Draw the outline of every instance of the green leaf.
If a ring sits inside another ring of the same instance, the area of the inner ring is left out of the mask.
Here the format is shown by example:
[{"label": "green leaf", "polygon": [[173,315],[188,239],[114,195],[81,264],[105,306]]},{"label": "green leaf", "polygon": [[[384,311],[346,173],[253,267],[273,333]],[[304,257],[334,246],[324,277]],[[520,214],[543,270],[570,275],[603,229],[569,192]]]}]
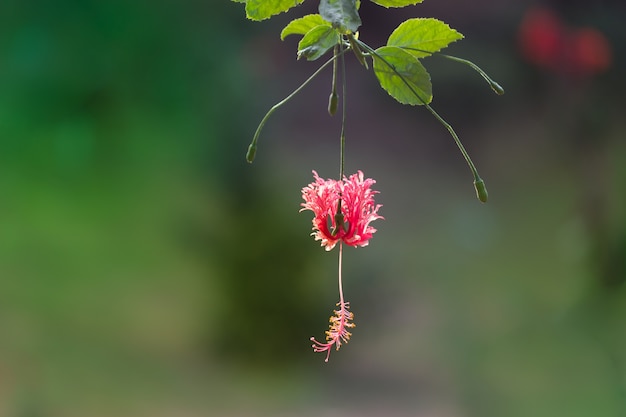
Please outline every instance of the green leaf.
[{"label": "green leaf", "polygon": [[327,21],[331,23],[333,27],[345,32],[356,32],[361,24],[361,20],[357,8],[357,0],[321,0],[320,2],[319,9],[320,15]]},{"label": "green leaf", "polygon": [[311,61],[319,58],[339,42],[339,37],[337,31],[330,26],[326,25],[319,25],[308,31],[298,44],[298,59],[304,57]]},{"label": "green leaf", "polygon": [[373,0],[371,1],[375,3],[386,8],[395,7],[395,8],[408,6],[410,5],[414,5],[418,3],[420,3],[424,0]]},{"label": "green leaf", "polygon": [[417,58],[400,48],[393,46],[384,46],[376,50],[373,56],[373,68],[382,88],[390,95],[402,104],[418,105],[422,105],[430,103],[432,99],[432,87],[429,74]]},{"label": "green leaf", "polygon": [[246,14],[249,19],[258,21],[266,19],[272,16],[286,11],[302,3],[305,0],[245,0],[246,6]]},{"label": "green leaf", "polygon": [[246,0],[230,0],[233,2],[241,3],[245,3],[248,1]]},{"label": "green leaf", "polygon": [[330,23],[324,20],[321,15],[317,14],[311,14],[300,18],[292,20],[282,31],[280,35],[282,41],[287,35],[297,34],[304,35],[314,28],[318,26],[324,26],[322,25],[330,26]]},{"label": "green leaf", "polygon": [[399,25],[392,33],[389,37],[387,45],[400,47],[406,50],[417,58],[428,56],[446,47],[450,43],[463,38],[462,34],[451,28],[445,23],[439,20],[432,18],[414,18],[406,21]]}]

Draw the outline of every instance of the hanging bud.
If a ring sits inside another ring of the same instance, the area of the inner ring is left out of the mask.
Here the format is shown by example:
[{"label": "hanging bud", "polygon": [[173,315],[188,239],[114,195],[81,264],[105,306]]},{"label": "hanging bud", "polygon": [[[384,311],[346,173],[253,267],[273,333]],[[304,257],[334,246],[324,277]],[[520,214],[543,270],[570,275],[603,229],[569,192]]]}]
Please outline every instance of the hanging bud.
[{"label": "hanging bud", "polygon": [[486,203],[488,199],[488,192],[485,185],[484,181],[480,178],[478,178],[474,181],[474,185],[476,192],[477,197],[481,202]]},{"label": "hanging bud", "polygon": [[328,109],[328,113],[332,116],[334,116],[337,110],[338,104],[338,96],[337,92],[333,90],[330,95],[329,98]]},{"label": "hanging bud", "polygon": [[489,83],[492,90],[498,95],[503,95],[505,92],[503,87],[501,86],[496,82],[491,79],[489,79]]},{"label": "hanging bud", "polygon": [[248,163],[252,163],[254,161],[257,149],[256,142],[254,142],[249,145],[246,155],[246,160]]}]

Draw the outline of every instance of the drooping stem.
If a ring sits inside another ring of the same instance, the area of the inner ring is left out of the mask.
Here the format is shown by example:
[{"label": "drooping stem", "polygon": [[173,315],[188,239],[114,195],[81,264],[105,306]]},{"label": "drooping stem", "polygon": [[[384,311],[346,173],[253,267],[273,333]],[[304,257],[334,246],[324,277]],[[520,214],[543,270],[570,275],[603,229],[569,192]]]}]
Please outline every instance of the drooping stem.
[{"label": "drooping stem", "polygon": [[476,168],[469,155],[465,149],[460,139],[450,124],[445,121],[415,90],[411,84],[406,79],[395,67],[368,45],[357,39],[356,42],[371,55],[379,59],[393,71],[402,81],[405,85],[422,103],[429,111],[448,131],[452,137],[469,167],[474,178],[474,185],[478,199],[482,202],[487,202],[488,195],[484,181],[480,177]]},{"label": "drooping stem", "polygon": [[342,242],[339,242],[339,260],[338,265],[339,263],[338,272],[338,283],[340,299],[340,308],[344,308],[344,298],[342,286]]},{"label": "drooping stem", "polygon": [[[342,43],[340,47],[341,49],[340,57],[341,67],[342,91],[342,114],[340,138],[340,165],[339,182],[343,181],[344,176],[345,154],[345,137],[346,113],[347,105],[346,107],[347,85],[346,79],[345,52],[345,47]],[[341,206],[342,206],[342,198],[339,198],[337,204],[337,210],[335,216],[335,220],[337,229],[344,228],[345,224]]]},{"label": "drooping stem", "polygon": [[344,49],[337,55],[335,55],[316,70],[312,75],[290,94],[285,98],[273,106],[265,115],[259,124],[246,154],[246,158],[247,162],[252,163],[255,157],[256,153],[258,139],[265,124],[271,115],[279,108],[285,104],[305,87],[328,66],[345,53]]},{"label": "drooping stem", "polygon": [[474,177],[474,185],[478,199],[484,203],[488,201],[488,193],[484,181],[479,175],[477,170],[470,157],[452,126],[448,123],[429,105],[425,103],[425,106],[431,113],[449,132],[467,163]]},{"label": "drooping stem", "polygon": [[344,176],[345,152],[345,135],[346,117],[346,113],[347,105],[346,107],[347,90],[346,73],[345,58],[344,54],[345,52],[345,48],[342,43],[341,48],[341,53],[340,58],[342,75],[341,73],[342,83],[342,119],[341,123],[340,144],[340,171],[339,180],[342,181]]},{"label": "drooping stem", "polygon": [[480,74],[494,92],[499,95],[503,95],[505,93],[504,89],[500,84],[495,81],[483,70],[477,65],[471,61],[466,59],[442,53],[438,52],[434,52],[417,48],[409,47],[402,47],[402,49],[424,53],[427,56],[433,55],[438,56],[460,63],[464,64],[468,66]]},{"label": "drooping stem", "polygon": [[[329,97],[328,108],[328,112],[330,116],[334,116],[336,112],[337,108],[338,95],[336,86],[337,76],[337,58],[333,62],[332,78],[331,87],[331,92]],[[337,56],[339,49],[339,45],[335,45],[333,52],[333,56]]]},{"label": "drooping stem", "polygon": [[484,71],[479,67],[471,61],[458,57],[440,53],[436,55],[438,55],[447,59],[468,65],[470,67],[480,74],[483,78],[489,85],[494,92],[499,95],[503,95],[505,91],[503,87],[501,86],[495,81]]}]

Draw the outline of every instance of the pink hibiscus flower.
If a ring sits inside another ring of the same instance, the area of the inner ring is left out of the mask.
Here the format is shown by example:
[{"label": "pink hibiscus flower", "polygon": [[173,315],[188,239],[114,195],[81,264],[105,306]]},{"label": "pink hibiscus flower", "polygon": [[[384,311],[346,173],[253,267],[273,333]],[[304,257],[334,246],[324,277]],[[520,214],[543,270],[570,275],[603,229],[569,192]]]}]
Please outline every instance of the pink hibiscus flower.
[{"label": "pink hibiscus flower", "polygon": [[339,242],[339,267],[338,280],[340,300],[337,304],[338,308],[330,319],[329,330],[325,331],[326,342],[319,341],[312,337],[313,347],[314,352],[325,352],[327,363],[333,346],[337,350],[345,343],[349,341],[352,334],[348,329],[354,328],[353,313],[349,311],[349,302],[345,301],[342,286],[342,243],[352,246],[366,246],[376,230],[369,225],[374,220],[384,218],[377,213],[381,205],[375,205],[374,196],[377,192],[370,188],[376,182],[372,179],[364,179],[363,173],[359,171],[348,178],[344,177],[342,181],[338,181],[330,179],[325,180],[319,177],[317,172],[313,171],[315,181],[302,189],[302,196],[304,200],[301,211],[310,210],[314,212],[312,234],[328,252]]},{"label": "pink hibiscus flower", "polygon": [[303,208],[299,211],[312,210],[315,216],[312,221],[313,227],[313,235],[329,252],[339,240],[350,246],[367,246],[369,240],[376,231],[370,224],[374,220],[384,218],[377,213],[381,205],[376,205],[374,201],[374,195],[378,193],[370,188],[376,182],[372,179],[364,179],[363,173],[359,171],[348,178],[344,176],[343,181],[329,179],[325,180],[319,177],[316,171],[313,171],[315,181],[302,189],[302,196],[305,202],[301,204]]}]

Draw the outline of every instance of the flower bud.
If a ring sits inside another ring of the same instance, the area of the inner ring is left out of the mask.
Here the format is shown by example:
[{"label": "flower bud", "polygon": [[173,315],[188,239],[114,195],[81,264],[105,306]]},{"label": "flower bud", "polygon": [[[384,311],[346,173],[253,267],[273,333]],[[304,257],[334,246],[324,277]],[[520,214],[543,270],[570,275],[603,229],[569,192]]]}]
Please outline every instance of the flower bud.
[{"label": "flower bud", "polygon": [[503,95],[505,92],[504,88],[501,86],[496,82],[492,80],[491,79],[489,83],[491,88],[497,95]]},{"label": "flower bud", "polygon": [[338,104],[338,96],[337,92],[333,90],[329,97],[328,109],[328,113],[332,116],[334,116],[337,110]]},{"label": "flower bud", "polygon": [[476,192],[477,197],[481,202],[486,203],[488,199],[488,194],[484,181],[480,178],[479,178],[474,181],[474,185]]},{"label": "flower bud", "polygon": [[248,148],[246,155],[246,160],[248,163],[252,163],[254,160],[256,153],[257,148],[256,143],[251,143]]}]

